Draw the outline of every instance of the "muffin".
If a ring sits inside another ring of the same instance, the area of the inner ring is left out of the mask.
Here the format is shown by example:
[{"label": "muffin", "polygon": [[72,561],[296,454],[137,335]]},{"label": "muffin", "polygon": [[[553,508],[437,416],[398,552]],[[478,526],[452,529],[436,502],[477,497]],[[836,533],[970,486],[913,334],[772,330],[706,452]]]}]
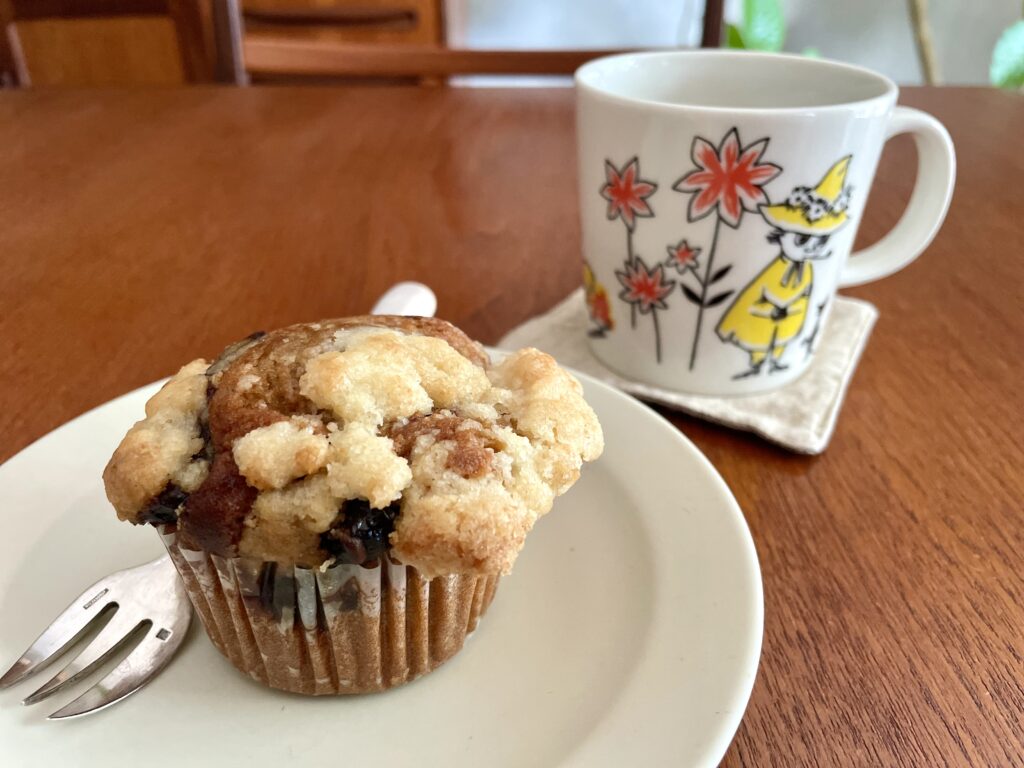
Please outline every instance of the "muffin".
[{"label": "muffin", "polygon": [[602,430],[577,381],[545,353],[525,348],[492,365],[482,347],[448,322],[430,318],[367,316],[303,324],[252,336],[227,348],[212,364],[202,359],[186,364],[146,405],[146,417],[129,430],[103,472],[107,495],[121,520],[157,526],[213,644],[242,672],[274,688],[309,694],[367,693],[401,685],[435,668],[458,652],[491,602],[500,577],[510,571],[534,523],[578,478],[582,462],[597,459],[603,448]]}]

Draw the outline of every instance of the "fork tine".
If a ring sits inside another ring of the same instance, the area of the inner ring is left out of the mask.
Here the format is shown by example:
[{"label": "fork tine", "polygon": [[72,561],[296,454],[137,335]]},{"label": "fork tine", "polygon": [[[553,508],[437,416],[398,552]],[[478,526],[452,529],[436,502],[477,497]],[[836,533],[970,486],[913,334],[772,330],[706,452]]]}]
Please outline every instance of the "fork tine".
[{"label": "fork tine", "polygon": [[124,644],[139,626],[147,620],[138,616],[127,616],[124,611],[118,610],[110,621],[79,655],[71,661],[58,673],[38,689],[23,700],[22,704],[33,704],[50,695],[69,683],[88,673]]},{"label": "fork tine", "polygon": [[176,619],[170,630],[154,624],[140,643],[115,669],[82,695],[49,716],[47,720],[59,720],[85,715],[113,704],[137,691],[162,670],[174,655],[187,633],[192,615],[190,611]]},{"label": "fork tine", "polygon": [[0,679],[0,689],[5,689],[19,682],[47,665],[56,658],[82,634],[99,616],[103,615],[112,600],[104,583],[108,579],[103,579],[90,587],[66,608],[42,633]]}]

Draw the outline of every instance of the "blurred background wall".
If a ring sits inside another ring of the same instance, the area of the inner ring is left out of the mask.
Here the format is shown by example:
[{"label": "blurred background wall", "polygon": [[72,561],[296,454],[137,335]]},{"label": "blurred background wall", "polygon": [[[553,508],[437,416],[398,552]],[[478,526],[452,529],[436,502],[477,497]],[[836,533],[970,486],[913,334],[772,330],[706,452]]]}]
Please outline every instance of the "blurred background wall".
[{"label": "blurred background wall", "polygon": [[[447,0],[448,44],[476,48],[568,48],[696,45],[699,41],[704,0]],[[785,50],[797,52],[814,47],[822,56],[868,66],[884,73],[901,83],[916,84],[923,82],[906,0],[781,0],[787,27]],[[993,47],[1001,32],[1021,15],[1021,0],[928,0],[927,6],[941,81],[951,84],[986,84]],[[737,22],[742,12],[742,0],[727,0],[725,20]]]}]

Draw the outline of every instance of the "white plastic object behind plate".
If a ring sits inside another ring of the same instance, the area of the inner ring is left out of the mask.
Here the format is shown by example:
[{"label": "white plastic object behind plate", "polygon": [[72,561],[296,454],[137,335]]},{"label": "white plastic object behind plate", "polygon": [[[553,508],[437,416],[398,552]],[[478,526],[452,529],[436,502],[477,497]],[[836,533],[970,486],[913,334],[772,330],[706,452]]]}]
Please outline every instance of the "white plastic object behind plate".
[{"label": "white plastic object behind plate", "polygon": [[[724,482],[694,446],[651,409],[607,386],[581,375],[587,394],[605,429],[607,450],[532,533],[512,575],[503,581],[491,609],[464,650],[441,669],[408,686],[380,695],[313,699],[274,692],[248,680],[221,658],[195,621],[191,637],[165,672],[129,701],[91,718],[44,725],[44,712],[17,703],[38,683],[30,679],[0,694],[0,743],[9,764],[107,766],[143,762],[150,768],[187,765],[364,764],[395,766],[549,766],[716,765],[726,750],[744,710],[756,674],[763,623],[762,591],[756,553],[742,514]],[[157,385],[152,385],[103,405],[47,435],[0,467],[0,617],[0,659],[13,659],[82,587],[113,571],[158,555],[162,549],[155,532],[119,523],[103,496],[100,474],[107,458]],[[81,692],[54,695],[54,709]]]},{"label": "white plastic object behind plate", "polygon": [[435,314],[437,306],[436,296],[429,287],[421,283],[408,281],[398,283],[387,290],[375,304],[371,310],[371,314],[382,315],[395,315],[431,317]]}]

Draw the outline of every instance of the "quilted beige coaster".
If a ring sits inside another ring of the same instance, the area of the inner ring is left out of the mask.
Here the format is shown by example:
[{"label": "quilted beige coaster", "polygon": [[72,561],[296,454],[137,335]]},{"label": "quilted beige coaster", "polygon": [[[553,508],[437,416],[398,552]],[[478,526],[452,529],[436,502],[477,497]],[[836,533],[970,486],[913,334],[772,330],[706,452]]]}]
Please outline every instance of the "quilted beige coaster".
[{"label": "quilted beige coaster", "polygon": [[796,452],[816,455],[826,448],[833,433],[846,391],[878,315],[877,309],[869,302],[837,295],[812,363],[806,373],[788,385],[770,393],[723,398],[689,395],[629,380],[605,368],[590,352],[585,339],[588,325],[580,288],[547,313],[529,320],[511,331],[497,345],[508,350],[532,345],[550,354],[562,364],[592,376],[643,399],[711,421],[753,433]]}]

